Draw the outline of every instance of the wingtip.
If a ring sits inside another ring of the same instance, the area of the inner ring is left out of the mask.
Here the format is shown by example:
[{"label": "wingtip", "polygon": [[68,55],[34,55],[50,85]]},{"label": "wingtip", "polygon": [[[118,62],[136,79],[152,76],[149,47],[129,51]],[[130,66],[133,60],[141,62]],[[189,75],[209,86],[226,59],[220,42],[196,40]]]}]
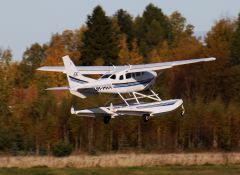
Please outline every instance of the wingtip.
[{"label": "wingtip", "polygon": [[40,71],[42,70],[42,67],[40,67],[35,70]]},{"label": "wingtip", "polygon": [[210,61],[215,61],[217,59],[214,57],[212,57],[211,56]]},{"label": "wingtip", "polygon": [[39,71],[45,71],[45,67],[43,66],[44,67],[40,67],[35,70]]},{"label": "wingtip", "polygon": [[214,57],[208,57],[210,58],[206,58],[205,61],[215,61],[217,59]]}]

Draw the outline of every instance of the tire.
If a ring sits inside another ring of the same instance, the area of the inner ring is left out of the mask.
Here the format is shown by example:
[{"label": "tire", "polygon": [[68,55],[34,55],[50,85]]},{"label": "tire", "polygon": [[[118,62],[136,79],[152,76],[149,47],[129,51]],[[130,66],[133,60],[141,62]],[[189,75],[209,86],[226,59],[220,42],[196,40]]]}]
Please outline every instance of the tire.
[{"label": "tire", "polygon": [[109,116],[104,116],[103,122],[105,123],[103,124],[109,124],[111,117]]},{"label": "tire", "polygon": [[148,122],[150,118],[150,115],[146,114],[144,114],[143,117],[144,122]]},{"label": "tire", "polygon": [[182,104],[181,108],[182,106],[182,110],[180,114],[182,118],[184,116],[185,112],[184,106]]},{"label": "tire", "polygon": [[185,116],[184,115],[184,111],[183,111],[180,113],[181,117]]}]

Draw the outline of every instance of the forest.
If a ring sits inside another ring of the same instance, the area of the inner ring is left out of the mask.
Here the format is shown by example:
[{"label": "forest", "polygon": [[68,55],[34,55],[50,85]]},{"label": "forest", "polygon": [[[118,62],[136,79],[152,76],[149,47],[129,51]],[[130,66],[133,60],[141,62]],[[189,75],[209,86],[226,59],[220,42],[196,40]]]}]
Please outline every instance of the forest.
[{"label": "forest", "polygon": [[[175,152],[240,151],[240,16],[233,18],[226,17],[218,19],[204,38],[194,36],[194,28],[180,12],[176,11],[169,15],[164,14],[162,9],[150,3],[139,16],[134,17],[127,11],[120,9],[111,16],[107,16],[102,6],[96,6],[86,19],[86,23],[75,30],[65,30],[61,33],[53,34],[49,41],[44,44],[34,43],[25,50],[21,60],[13,59],[11,49],[0,49],[0,154],[19,155],[51,155],[54,145],[60,142],[71,145],[73,149],[73,154],[88,153],[92,154],[101,153],[128,152],[152,152],[156,153]],[[71,105],[81,109],[104,105],[111,96],[102,94],[84,99],[76,98],[66,91],[51,92],[44,90],[49,87],[60,86],[67,86],[65,74],[40,72],[35,70],[41,66],[52,66],[63,65],[62,57],[68,54],[76,65],[120,65],[150,63],[207,57],[217,57],[216,62],[204,63],[178,67],[163,71],[156,82],[154,89],[162,99],[182,98],[184,102],[186,113],[185,117],[179,117],[179,111],[172,112],[152,119],[146,123],[139,117],[125,117],[112,119],[107,126],[100,119],[78,117],[70,114]]]}]

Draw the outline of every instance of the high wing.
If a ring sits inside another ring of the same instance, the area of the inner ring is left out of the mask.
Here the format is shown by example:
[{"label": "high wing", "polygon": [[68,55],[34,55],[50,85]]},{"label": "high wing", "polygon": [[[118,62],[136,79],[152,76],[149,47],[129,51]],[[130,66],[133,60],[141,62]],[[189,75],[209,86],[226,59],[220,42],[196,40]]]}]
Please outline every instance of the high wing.
[{"label": "high wing", "polygon": [[[114,70],[115,70],[113,66],[76,66],[76,67],[80,74],[105,74],[106,72],[110,72]],[[63,66],[44,66],[37,69],[38,70],[42,71],[59,72],[66,73],[65,71],[65,67]],[[115,66],[118,67],[125,67],[123,66]]]},{"label": "high wing", "polygon": [[[80,74],[102,74],[114,72],[124,70],[128,70],[128,72],[150,71],[155,71],[167,69],[171,68],[175,66],[189,64],[201,62],[215,61],[217,59],[212,57],[211,57],[209,58],[194,59],[186,60],[174,61],[157,63],[145,64],[134,65],[116,66],[76,66]],[[37,69],[37,70],[44,71],[61,72],[66,73],[65,70],[66,69],[62,66],[45,66]]]},{"label": "high wing", "polygon": [[214,61],[217,59],[215,58],[211,57],[209,58],[193,59],[187,60],[173,61],[169,62],[155,63],[149,64],[133,65],[129,72],[147,71],[152,70],[150,71],[155,71],[167,69],[171,68],[175,66],[190,64],[194,63],[205,62]]}]

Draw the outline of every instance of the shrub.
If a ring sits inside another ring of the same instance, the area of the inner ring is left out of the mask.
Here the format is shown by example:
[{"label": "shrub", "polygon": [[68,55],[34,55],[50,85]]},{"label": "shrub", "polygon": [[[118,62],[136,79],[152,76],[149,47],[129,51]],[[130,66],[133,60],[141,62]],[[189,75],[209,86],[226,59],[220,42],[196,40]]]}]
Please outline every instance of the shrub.
[{"label": "shrub", "polygon": [[69,156],[72,152],[73,150],[73,146],[70,144],[68,144],[63,142],[59,142],[53,145],[53,155],[57,157]]},{"label": "shrub", "polygon": [[94,149],[92,149],[87,153],[92,156],[96,156],[97,155],[97,151]]}]

